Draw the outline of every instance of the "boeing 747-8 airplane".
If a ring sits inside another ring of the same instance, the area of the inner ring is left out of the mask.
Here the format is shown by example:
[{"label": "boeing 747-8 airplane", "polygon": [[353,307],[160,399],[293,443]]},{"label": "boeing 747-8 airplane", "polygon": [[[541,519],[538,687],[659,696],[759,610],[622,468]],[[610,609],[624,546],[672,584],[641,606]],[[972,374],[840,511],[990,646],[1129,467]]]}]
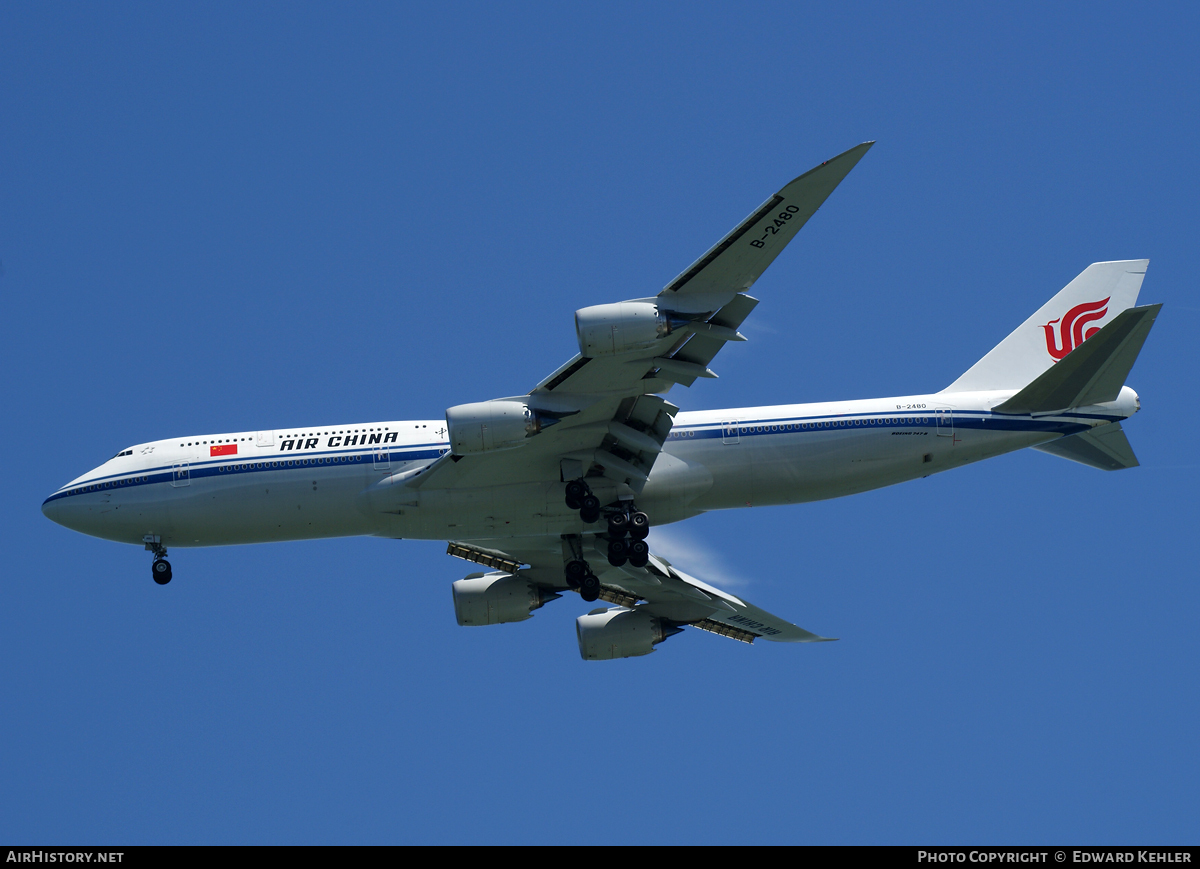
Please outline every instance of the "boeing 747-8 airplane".
[{"label": "boeing 747-8 airplane", "polygon": [[745,340],[737,329],[759,303],[746,292],[872,145],[866,142],[816,167],[783,187],[655,296],[580,309],[574,316],[580,352],[526,394],[449,408],[444,420],[383,421],[177,437],[132,446],[53,493],[42,506],[49,519],[86,534],[142,546],[154,554],[153,579],[164,585],[173,577],[166,549],[357,535],[449,540],[448,553],[491,569],[452,583],[456,616],[463,626],[519,621],[568,591],[610,604],[577,618],[580,653],[588,661],[642,655],[688,625],[742,641],[812,642],[824,639],[687,574],[647,549],[648,526],[676,522],[710,510],[795,503],[838,497],[906,481],[1027,447],[1111,471],[1138,464],[1120,425],[1140,408],[1136,393],[1123,384],[1162,306],[1135,307],[1148,261],[1093,263],[956,381],[941,392],[888,398],[682,413],[662,396],[674,386],[716,376],[708,366],[726,343]]}]

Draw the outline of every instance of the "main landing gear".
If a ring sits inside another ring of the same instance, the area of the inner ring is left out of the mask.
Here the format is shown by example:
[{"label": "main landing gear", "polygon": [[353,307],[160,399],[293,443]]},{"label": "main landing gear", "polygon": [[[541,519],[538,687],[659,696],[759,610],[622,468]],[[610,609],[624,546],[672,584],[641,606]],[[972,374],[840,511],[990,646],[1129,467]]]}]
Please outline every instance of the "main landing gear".
[{"label": "main landing gear", "polygon": [[586,561],[576,559],[569,562],[564,569],[568,585],[578,590],[583,600],[589,602],[593,602],[599,598],[600,587],[599,579],[591,571]]},{"label": "main landing gear", "polygon": [[613,566],[620,567],[628,561],[633,567],[644,567],[648,561],[648,547],[645,541],[650,525],[648,515],[631,506],[627,509],[623,506],[608,516],[608,560]]},{"label": "main landing gear", "polygon": [[567,483],[565,501],[568,508],[579,511],[581,519],[584,523],[590,524],[600,520],[600,502],[583,480],[573,480]]},{"label": "main landing gear", "polygon": [[[628,562],[635,567],[644,567],[648,562],[648,547],[645,540],[649,532],[650,522],[648,515],[636,509],[632,502],[622,502],[602,510],[607,514],[608,560],[611,565],[619,567]],[[571,509],[579,511],[581,520],[588,525],[599,521],[602,511],[599,500],[592,492],[584,480],[578,479],[566,483],[565,503]],[[586,571],[586,562],[577,562],[583,565]],[[568,570],[568,582],[572,579]]]},{"label": "main landing gear", "polygon": [[172,578],[172,569],[170,563],[166,560],[167,550],[161,543],[159,535],[145,535],[143,539],[145,544],[145,549],[154,554],[154,560],[152,564],[152,577],[157,584],[164,585],[170,582]]}]

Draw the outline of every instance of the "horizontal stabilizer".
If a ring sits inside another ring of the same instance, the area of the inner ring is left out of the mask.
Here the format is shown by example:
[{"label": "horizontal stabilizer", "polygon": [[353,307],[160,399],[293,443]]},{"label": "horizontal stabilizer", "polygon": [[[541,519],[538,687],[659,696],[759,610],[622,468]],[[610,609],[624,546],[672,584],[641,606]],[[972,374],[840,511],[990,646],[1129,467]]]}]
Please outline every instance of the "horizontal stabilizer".
[{"label": "horizontal stabilizer", "polygon": [[1119,423],[1112,423],[1087,432],[1065,437],[1032,448],[1086,465],[1106,470],[1114,470],[1137,467],[1139,463]]},{"label": "horizontal stabilizer", "polygon": [[1161,308],[1160,304],[1127,309],[1008,400],[994,408],[996,412],[1019,414],[1050,412],[1067,408],[1086,406],[1116,400]]}]

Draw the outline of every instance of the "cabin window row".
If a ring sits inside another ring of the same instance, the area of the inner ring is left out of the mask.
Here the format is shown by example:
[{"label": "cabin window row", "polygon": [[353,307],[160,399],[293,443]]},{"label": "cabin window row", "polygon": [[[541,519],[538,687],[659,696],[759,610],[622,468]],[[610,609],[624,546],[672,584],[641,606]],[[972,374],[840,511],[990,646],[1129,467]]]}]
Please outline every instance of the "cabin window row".
[{"label": "cabin window row", "polygon": [[842,428],[869,425],[912,425],[929,424],[931,420],[926,417],[889,417],[846,420],[837,420],[807,423],[738,426],[738,431],[742,433],[785,431]]},{"label": "cabin window row", "polygon": [[[290,438],[318,436],[324,436],[330,434],[338,435],[363,433],[389,431],[389,426],[379,428],[360,429],[327,432],[292,434],[285,435],[282,437]],[[214,439],[192,442],[180,443],[179,447],[217,444],[250,442],[252,437],[233,437],[235,438]],[[119,455],[127,455],[133,451],[130,451]],[[396,438],[393,433],[392,438]]]},{"label": "cabin window row", "polygon": [[220,467],[219,472],[236,471],[254,469],[264,469],[308,465],[361,462],[364,457],[360,455],[347,455],[343,456],[317,457],[309,459],[303,459],[240,463]]},{"label": "cabin window row", "polygon": [[148,481],[148,476],[141,476],[139,477],[109,481],[75,488],[70,491],[70,494],[76,494],[110,488],[114,488],[135,483],[144,482]]},{"label": "cabin window row", "polygon": [[378,427],[374,428],[345,430],[334,430],[315,432],[287,434],[280,436],[286,438],[311,437],[315,436],[338,435],[388,431],[391,427]]},{"label": "cabin window row", "polygon": [[189,446],[196,446],[203,445],[247,442],[253,439],[247,437],[235,438],[216,439],[182,443],[179,444],[180,447]]}]

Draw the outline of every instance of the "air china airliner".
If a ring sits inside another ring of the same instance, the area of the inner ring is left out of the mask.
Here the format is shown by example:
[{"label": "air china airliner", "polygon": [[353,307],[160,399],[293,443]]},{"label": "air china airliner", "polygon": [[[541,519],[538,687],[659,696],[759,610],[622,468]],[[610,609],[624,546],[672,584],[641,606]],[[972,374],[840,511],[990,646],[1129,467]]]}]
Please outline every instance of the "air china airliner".
[{"label": "air china airliner", "polygon": [[132,446],[53,493],[41,508],[52,521],[89,535],[142,546],[153,554],[152,577],[163,586],[173,578],[167,549],[360,535],[448,540],[448,553],[489,569],[452,583],[454,610],[462,626],[520,621],[569,591],[607,604],[576,619],[576,635],[584,660],[642,656],[687,626],[742,641],[814,642],[824,639],[682,571],[647,547],[648,528],[723,509],[789,504],[839,497],[887,486],[1028,447],[1109,471],[1138,465],[1120,424],[1141,407],[1126,380],[1161,306],[1136,306],[1147,260],[1093,263],[959,378],[940,392],[878,399],[682,412],[662,396],[673,387],[716,376],[708,366],[726,343],[745,340],[737,330],[759,302],[747,290],[870,148],[869,141],[823,163],[774,194],[656,296],[584,308],[574,314],[580,352],[526,394],[451,407],[443,420],[384,421],[182,436]]}]

